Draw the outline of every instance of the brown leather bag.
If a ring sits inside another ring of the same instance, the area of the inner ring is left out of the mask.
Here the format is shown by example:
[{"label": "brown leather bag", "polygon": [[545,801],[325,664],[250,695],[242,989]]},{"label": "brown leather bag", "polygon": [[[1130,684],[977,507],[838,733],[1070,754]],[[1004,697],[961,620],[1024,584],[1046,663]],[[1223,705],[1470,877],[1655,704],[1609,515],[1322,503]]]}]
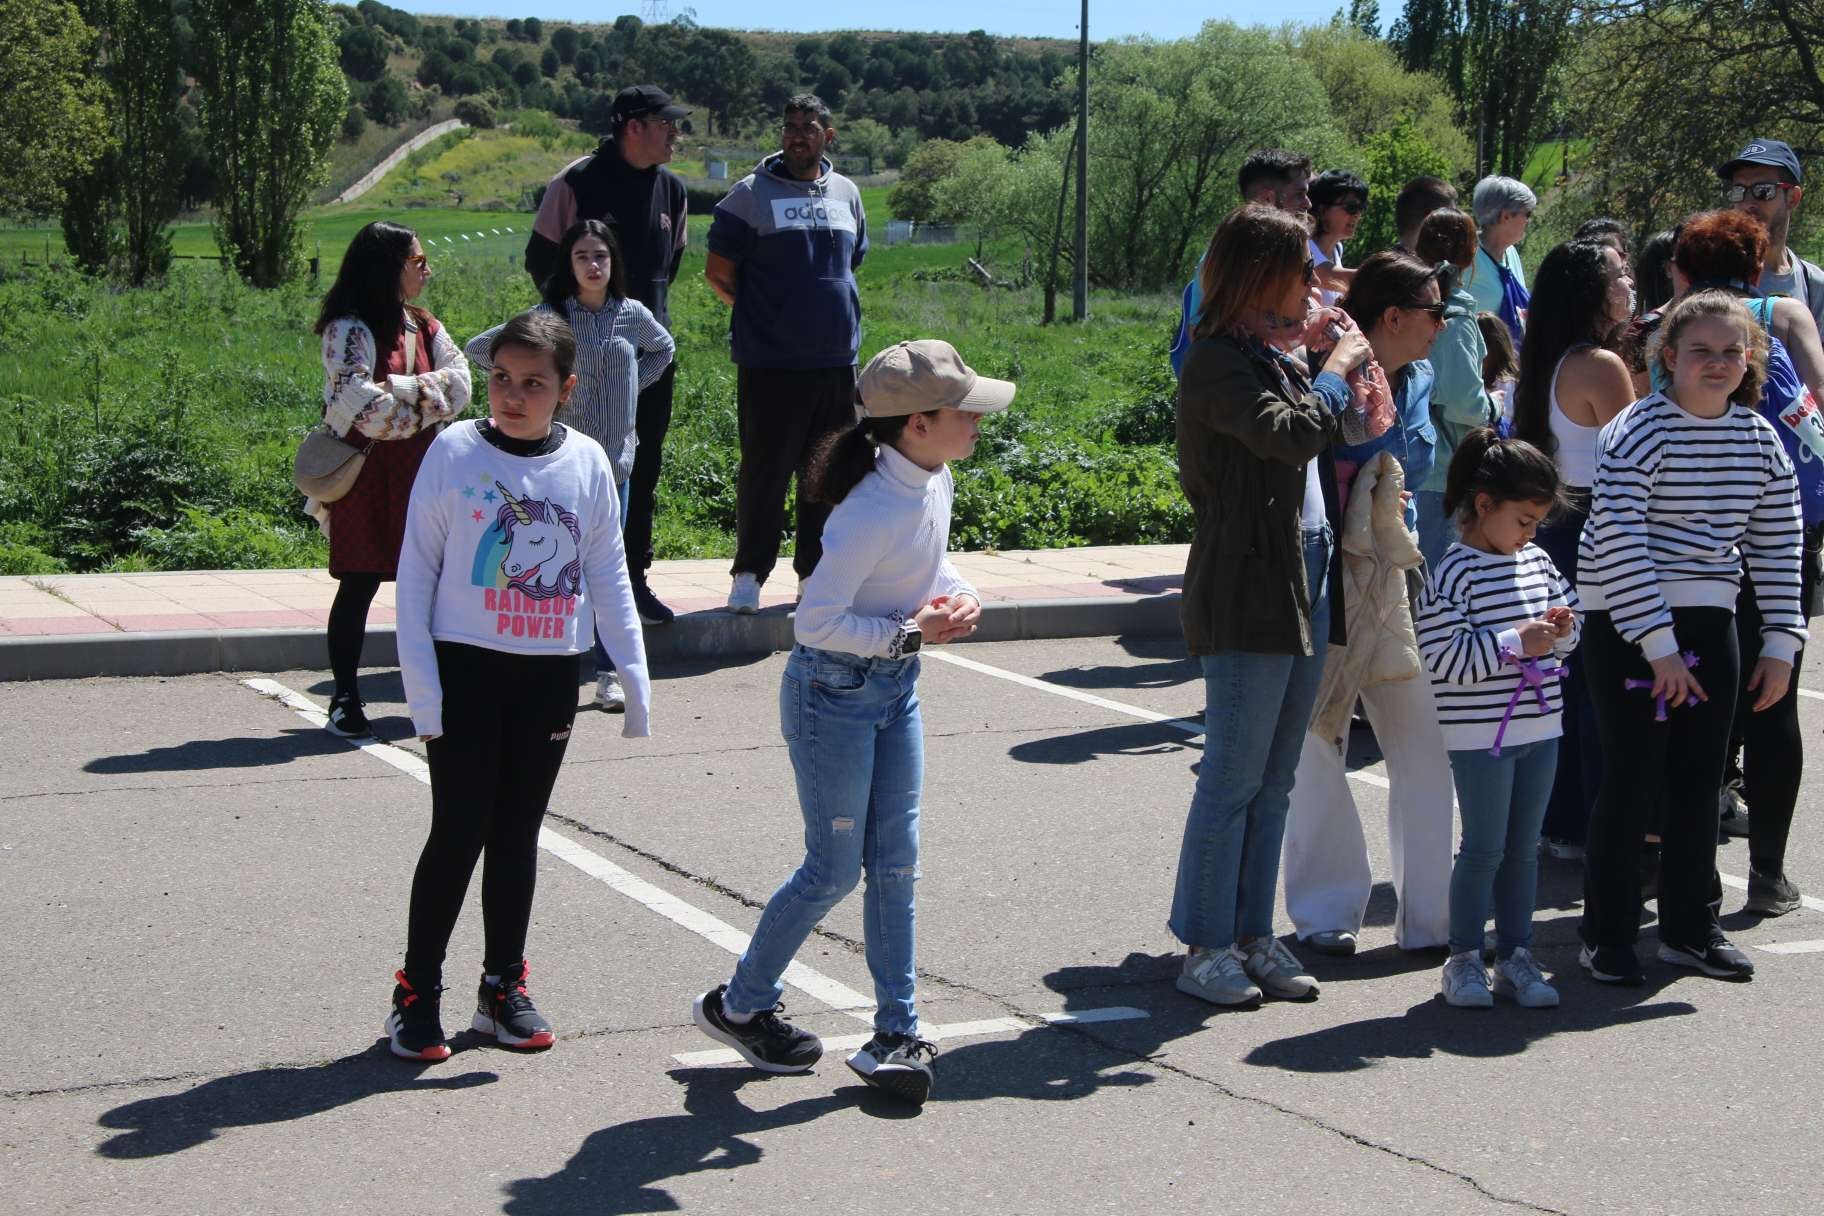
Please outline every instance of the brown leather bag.
[{"label": "brown leather bag", "polygon": [[[352,489],[364,465],[366,453],[375,441],[357,447],[338,435],[325,422],[305,436],[294,458],[294,486],[308,498],[323,504],[330,504],[346,496]],[[404,358],[406,376],[414,375],[417,336],[414,331],[407,331]]]}]

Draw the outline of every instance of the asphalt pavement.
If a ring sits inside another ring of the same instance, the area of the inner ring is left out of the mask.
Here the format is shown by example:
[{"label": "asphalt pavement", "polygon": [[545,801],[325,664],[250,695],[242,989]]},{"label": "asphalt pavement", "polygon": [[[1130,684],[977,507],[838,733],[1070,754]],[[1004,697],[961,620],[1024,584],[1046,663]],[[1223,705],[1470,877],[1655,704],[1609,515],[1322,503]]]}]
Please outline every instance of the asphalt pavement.
[{"label": "asphalt pavement", "polygon": [[[0,684],[0,916],[15,940],[12,1015],[0,1031],[0,1210],[25,1213],[638,1212],[817,1213],[1262,1212],[1807,1214],[1824,1209],[1817,1158],[1824,1087],[1824,902],[1775,921],[1744,917],[1730,888],[1724,922],[1760,967],[1751,985],[1706,980],[1649,962],[1646,988],[1601,988],[1575,966],[1576,867],[1543,860],[1538,950],[1565,997],[1558,1010],[1454,1011],[1435,997],[1440,958],[1393,947],[1382,772],[1364,735],[1353,782],[1380,880],[1356,959],[1309,959],[1324,988],[1318,1001],[1221,1012],[1174,991],[1178,947],[1164,925],[1200,740],[1201,683],[1176,640],[1098,638],[934,648],[924,662],[927,768],[919,910],[920,1013],[940,1047],[934,1098],[916,1114],[859,1084],[833,1048],[813,1074],[771,1078],[722,1061],[689,1019],[693,996],[725,978],[763,903],[800,857],[802,832],[776,710],[783,655],[659,665],[651,740],[622,740],[618,718],[583,712],[552,805],[530,938],[531,990],[560,1033],[553,1051],[524,1057],[457,1034],[453,1058],[429,1067],[392,1059],[381,1033],[430,799],[394,672],[370,672],[362,686],[385,746],[353,747],[316,727],[330,684],[321,670]],[[790,1015],[833,1042],[867,1034],[859,893],[807,945],[785,997]],[[1788,871],[1810,895],[1824,895],[1823,766],[1812,765],[1801,800]],[[478,882],[449,952],[445,1025],[464,1026],[481,948]],[[1824,676],[1806,671],[1806,739],[1824,730]],[[1725,875],[1746,877],[1744,841],[1720,850]]]}]

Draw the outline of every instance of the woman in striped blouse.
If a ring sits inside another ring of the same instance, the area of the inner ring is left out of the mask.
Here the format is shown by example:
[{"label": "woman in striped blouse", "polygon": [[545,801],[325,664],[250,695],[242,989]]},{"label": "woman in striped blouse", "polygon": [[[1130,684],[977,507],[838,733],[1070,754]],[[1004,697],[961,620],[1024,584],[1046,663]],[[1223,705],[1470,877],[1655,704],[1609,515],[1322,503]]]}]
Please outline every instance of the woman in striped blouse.
[{"label": "woman in striped blouse", "polygon": [[[1728,292],[1706,291],[1684,297],[1669,310],[1649,349],[1649,363],[1661,366],[1667,387],[1638,401],[1602,431],[1590,513],[1579,547],[1579,593],[1588,610],[1584,657],[1607,769],[1592,815],[1587,853],[1582,962],[1600,982],[1639,984],[1643,978],[1635,951],[1641,900],[1637,867],[1643,834],[1663,802],[1659,897],[1659,959],[1721,978],[1747,979],[1755,969],[1746,954],[1727,942],[1711,905],[1723,767],[1739,687],[1760,713],[1784,697],[1807,629],[1800,601],[1801,522],[1794,468],[1772,426],[1755,411],[1767,365],[1769,339],[1741,302]],[[1761,654],[1743,684],[1734,615],[1745,571],[1762,612]]]},{"label": "woman in striped blouse", "polygon": [[[564,417],[566,423],[603,445],[612,466],[623,520],[627,512],[630,476],[635,456],[638,393],[657,381],[674,359],[675,344],[670,334],[645,305],[627,295],[621,250],[609,224],[592,218],[573,224],[560,239],[555,269],[544,285],[540,310],[552,312],[568,321],[576,340],[575,373],[578,380]],[[595,703],[606,712],[624,712],[626,698],[612,662],[598,639],[592,650],[598,675]],[[496,326],[470,340],[465,349],[469,358],[485,370],[491,370],[487,351],[502,327]]]},{"label": "woman in striped blouse", "polygon": [[1544,550],[1532,542],[1539,525],[1563,504],[1563,486],[1553,459],[1523,440],[1501,438],[1485,427],[1465,435],[1449,465],[1443,508],[1461,532],[1437,565],[1415,622],[1421,654],[1433,684],[1462,819],[1462,842],[1451,874],[1449,957],[1441,977],[1444,999],[1457,1007],[1489,1007],[1493,998],[1480,953],[1491,902],[1497,931],[1494,990],[1528,1007],[1554,1007],[1559,1001],[1530,952],[1537,872],[1537,838],[1554,782],[1561,725],[1560,663],[1578,643],[1575,592]]}]

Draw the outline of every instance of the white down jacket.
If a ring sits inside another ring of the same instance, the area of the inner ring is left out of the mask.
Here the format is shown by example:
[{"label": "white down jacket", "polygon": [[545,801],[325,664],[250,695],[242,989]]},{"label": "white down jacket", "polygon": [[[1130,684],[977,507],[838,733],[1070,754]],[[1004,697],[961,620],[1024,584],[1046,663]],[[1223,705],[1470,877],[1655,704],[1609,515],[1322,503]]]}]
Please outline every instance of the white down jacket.
[{"label": "white down jacket", "polygon": [[1341,745],[1359,692],[1368,686],[1418,678],[1422,669],[1408,593],[1408,575],[1423,564],[1416,538],[1405,526],[1402,493],[1405,489],[1403,471],[1392,453],[1381,452],[1359,470],[1350,491],[1341,540],[1347,646],[1330,646],[1310,728],[1320,739]]}]

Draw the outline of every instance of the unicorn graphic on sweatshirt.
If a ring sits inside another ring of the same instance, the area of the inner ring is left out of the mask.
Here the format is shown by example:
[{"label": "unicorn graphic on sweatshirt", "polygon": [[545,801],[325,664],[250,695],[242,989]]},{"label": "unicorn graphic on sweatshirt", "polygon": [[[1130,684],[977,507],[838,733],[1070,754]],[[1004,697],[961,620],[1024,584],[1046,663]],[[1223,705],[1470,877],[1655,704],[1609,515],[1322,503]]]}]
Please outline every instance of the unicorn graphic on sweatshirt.
[{"label": "unicorn graphic on sweatshirt", "polygon": [[576,515],[549,500],[516,499],[505,486],[495,481],[504,501],[496,515],[496,525],[505,539],[506,551],[499,566],[509,585],[530,598],[539,600],[577,596],[581,584],[580,529]]}]

